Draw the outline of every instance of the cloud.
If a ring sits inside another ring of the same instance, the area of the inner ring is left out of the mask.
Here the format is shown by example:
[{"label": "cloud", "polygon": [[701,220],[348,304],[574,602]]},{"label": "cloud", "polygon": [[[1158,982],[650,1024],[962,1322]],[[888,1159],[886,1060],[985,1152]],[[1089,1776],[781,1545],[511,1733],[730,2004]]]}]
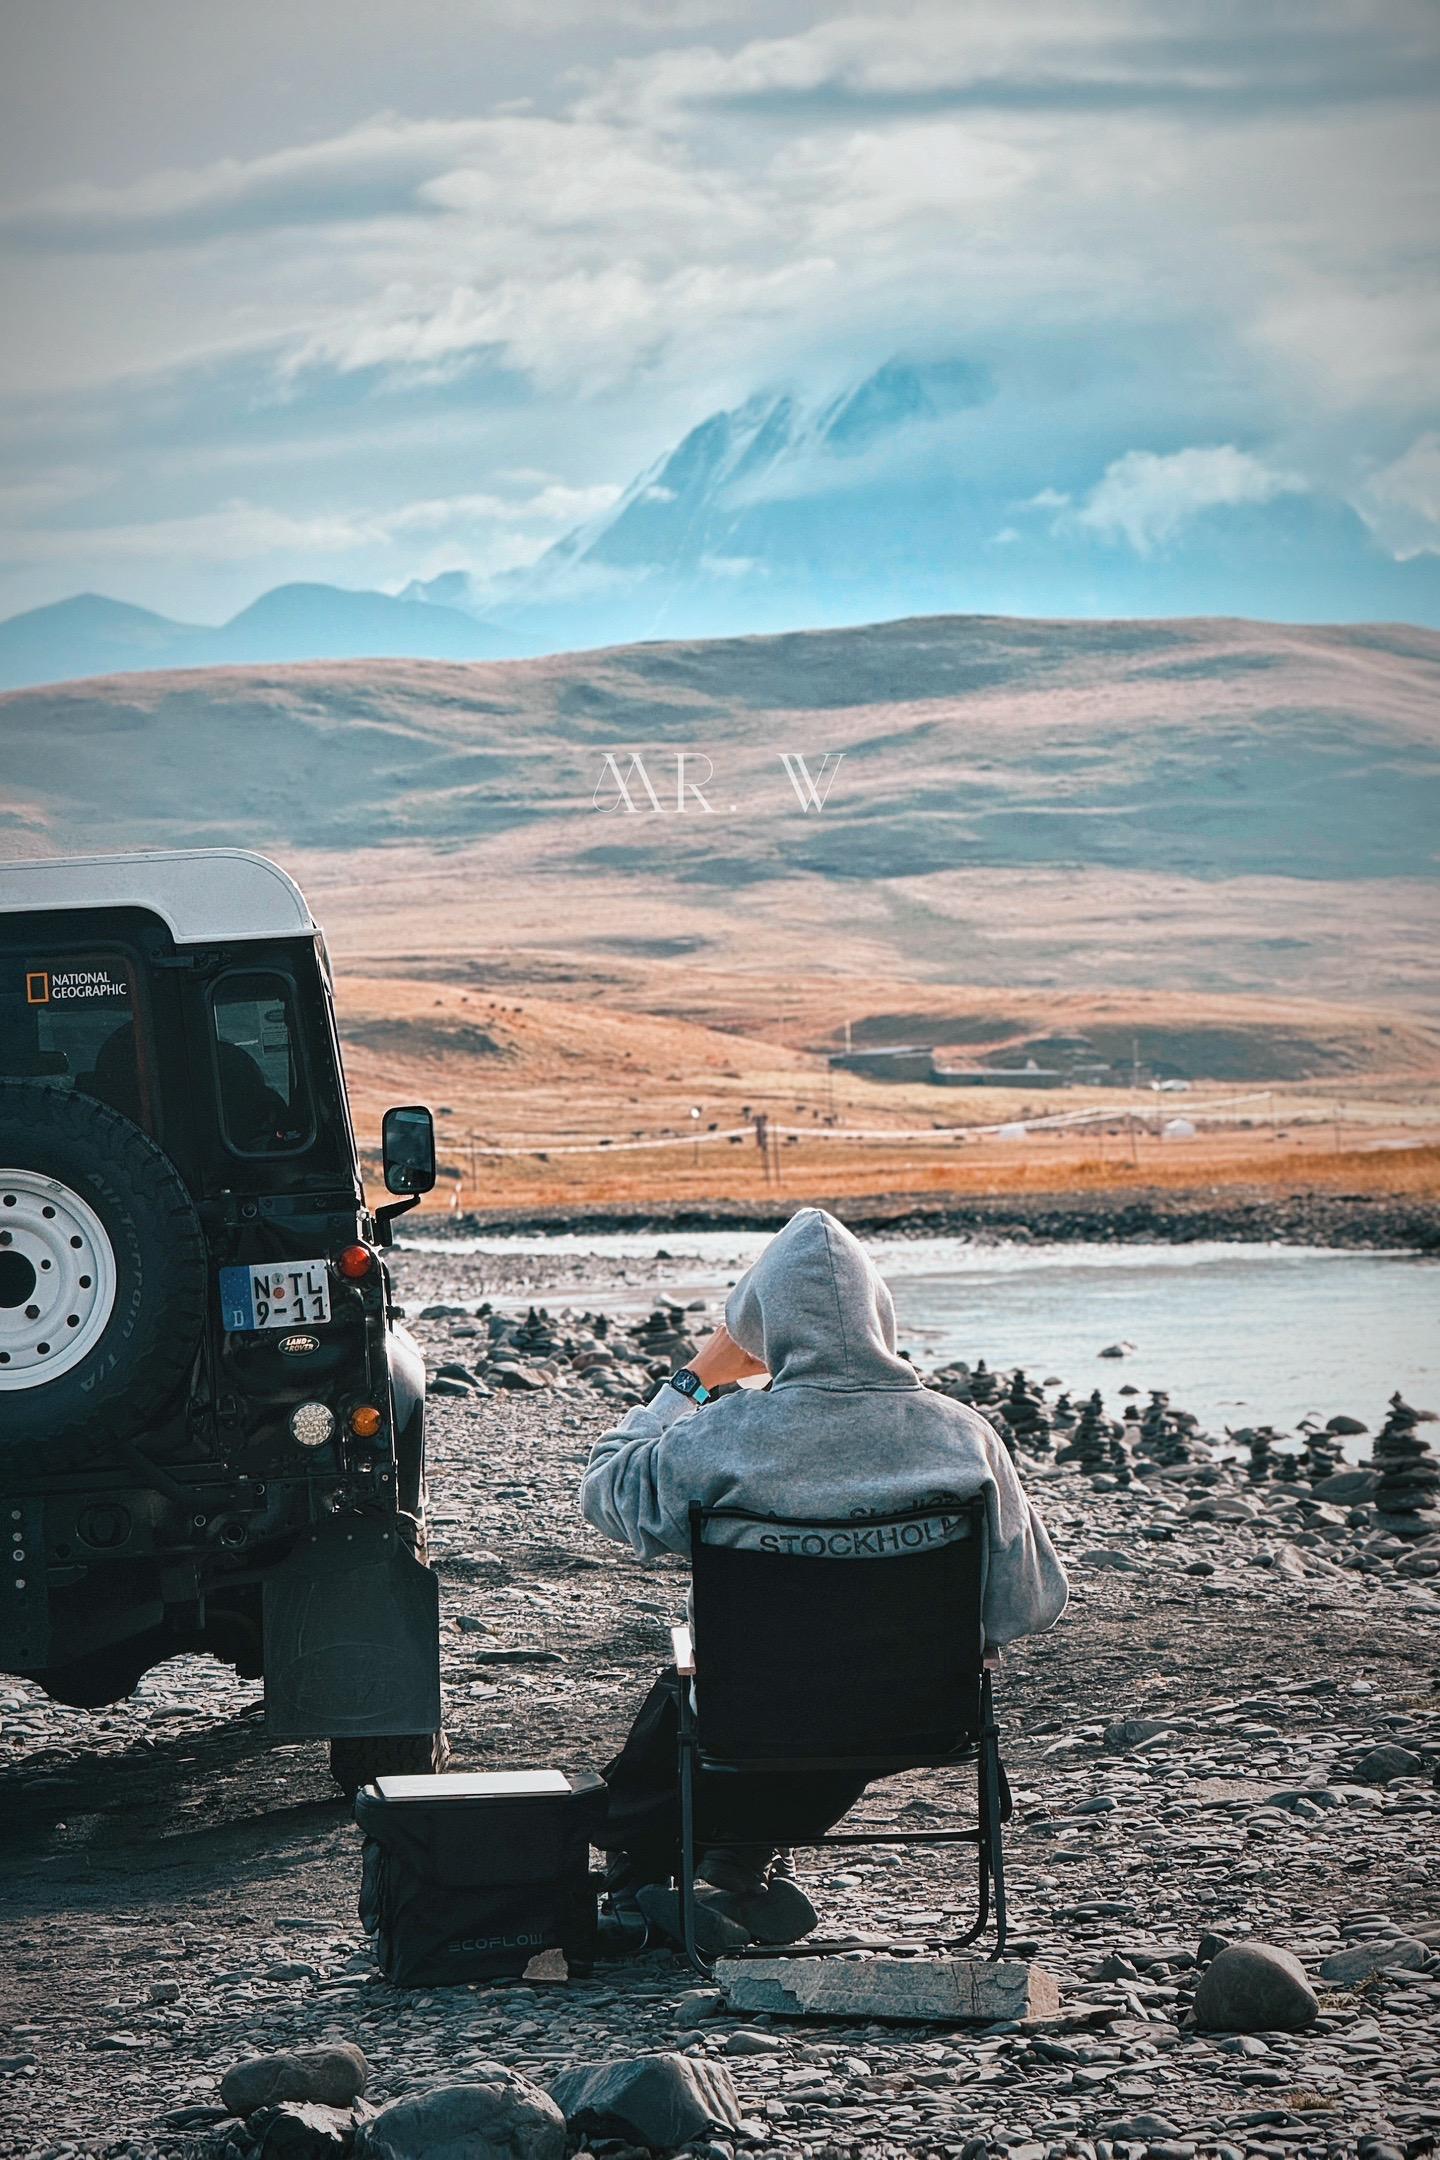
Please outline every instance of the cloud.
[{"label": "cloud", "polygon": [[1397,560],[1406,561],[1425,554],[1440,554],[1440,433],[1429,431],[1418,437],[1401,455],[1372,474],[1355,493],[1354,504],[1377,537]]},{"label": "cloud", "polygon": [[[528,497],[508,498],[488,492],[427,499],[356,513],[341,512],[300,516],[239,497],[193,515],[91,527],[55,526],[27,533],[0,528],[0,553],[20,549],[51,559],[100,556],[127,562],[184,560],[209,564],[256,563],[310,556],[347,556],[384,546],[398,538],[447,536],[446,546],[465,545],[471,557],[498,553],[481,545],[494,527],[529,529],[530,539],[507,538],[497,544],[505,563],[532,559],[560,531],[611,506],[621,491],[609,484],[582,489],[551,481]],[[0,516],[30,507],[24,491],[0,491]]]},{"label": "cloud", "polygon": [[1140,555],[1149,555],[1170,540],[1187,522],[1209,510],[1269,502],[1281,494],[1303,490],[1304,481],[1273,469],[1252,454],[1228,445],[1188,448],[1165,456],[1134,449],[1113,462],[1069,521],[1109,540],[1123,540]]},{"label": "cloud", "polygon": [[[104,465],[107,494],[75,542],[96,581],[109,561],[148,563],[149,596],[220,610],[235,598],[219,566],[263,562],[267,534],[304,563],[403,582],[420,547],[467,559],[565,525],[525,500],[550,483],[576,490],[577,522],[707,415],[771,386],[815,398],[902,350],[960,356],[995,388],[973,426],[958,420],[936,454],[988,501],[986,532],[1067,514],[1071,530],[1154,552],[1182,522],[1299,472],[1371,477],[1356,496],[1364,516],[1409,547],[1426,529],[1385,462],[1435,427],[1434,358],[1440,323],[1429,258],[1440,190],[1434,111],[1440,37],[1430,0],[1278,0],[1260,12],[1193,0],[861,0],[842,8],[811,0],[494,0],[482,58],[457,67],[453,5],[418,0],[387,75],[383,0],[318,0],[296,32],[296,70],[328,39],[324,96],[269,82],[258,11],[226,11],[227,35],[265,94],[238,103],[227,74],[200,117],[154,7],[137,0],[124,51],[155,93],[121,145],[58,140],[45,170],[64,179],[0,211],[8,335],[0,344],[0,444],[9,486],[43,490],[3,520],[47,532],[38,561],[69,562],[39,467]],[[535,488],[505,476],[524,463],[546,468]]]},{"label": "cloud", "polygon": [[951,113],[1103,116],[1137,113],[1245,118],[1344,104],[1410,101],[1440,86],[1440,54],[1424,0],[1379,0],[1360,17],[1348,0],[1284,0],[1262,21],[1190,0],[1134,5],[1028,4],[1025,9],[957,5],[953,0],[827,16],[789,36],[754,39],[731,51],[697,46],[619,65],[597,95],[597,108],[612,111],[627,97],[651,120],[701,107],[784,123],[846,127]]},{"label": "cloud", "polygon": [[309,226],[343,226],[387,218],[433,216],[437,207],[423,196],[424,183],[473,155],[485,132],[484,121],[414,123],[383,115],[332,138],[247,160],[226,158],[199,169],[163,169],[121,188],[84,184],[58,189],[0,215],[0,240],[39,249],[110,250],[202,245],[218,239]]},{"label": "cloud", "polygon": [[431,530],[481,522],[526,523],[565,527],[603,512],[617,500],[622,490],[610,482],[579,488],[551,481],[527,498],[509,499],[489,492],[419,501],[374,515],[371,530],[385,536],[401,532]]}]

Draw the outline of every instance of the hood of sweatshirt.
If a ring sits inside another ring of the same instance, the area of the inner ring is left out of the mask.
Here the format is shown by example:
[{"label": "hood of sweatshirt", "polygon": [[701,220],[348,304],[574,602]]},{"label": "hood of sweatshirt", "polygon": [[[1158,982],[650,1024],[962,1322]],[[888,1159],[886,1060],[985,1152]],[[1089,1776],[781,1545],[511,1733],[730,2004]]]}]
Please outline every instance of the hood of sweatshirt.
[{"label": "hood of sweatshirt", "polygon": [[823,1209],[803,1208],[777,1233],[731,1291],[724,1314],[729,1332],[744,1349],[764,1362],[776,1387],[797,1384],[837,1391],[915,1389],[921,1384],[910,1365],[896,1354],[895,1314],[890,1292],[862,1245],[845,1226]]}]

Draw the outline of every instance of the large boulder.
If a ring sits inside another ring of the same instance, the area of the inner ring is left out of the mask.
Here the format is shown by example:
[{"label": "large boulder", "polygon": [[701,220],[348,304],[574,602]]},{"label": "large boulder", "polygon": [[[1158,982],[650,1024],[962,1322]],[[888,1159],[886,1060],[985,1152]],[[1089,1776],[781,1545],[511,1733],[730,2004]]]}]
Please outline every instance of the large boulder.
[{"label": "large boulder", "polygon": [[545,2092],[505,2066],[485,2063],[467,2079],[396,2099],[385,2106],[358,2132],[353,2151],[356,2160],[564,2160],[567,2139],[564,2114]]},{"label": "large boulder", "polygon": [[1296,1956],[1265,1943],[1238,1942],[1220,1951],[1203,1973],[1194,2001],[1194,2021],[1201,2030],[1219,2032],[1301,2031],[1313,2023],[1318,2014],[1318,2001]]},{"label": "large boulder", "polygon": [[325,2046],[246,2058],[225,2072],[220,2083],[220,2098],[233,2115],[248,2116],[261,2106],[274,2106],[286,2102],[314,2103],[344,2109],[361,2096],[368,2082],[369,2066],[361,2048],[350,2043],[334,2043]]},{"label": "large boulder", "polygon": [[718,2132],[735,2132],[743,2118],[731,2076],[723,2066],[673,2052],[576,2068],[551,2083],[549,2090],[572,2132],[587,2138],[628,2140],[664,2152]]},{"label": "large boulder", "polygon": [[1334,1472],[1314,1482],[1311,1489],[1314,1496],[1324,1501],[1355,1503],[1370,1498],[1379,1484],[1379,1475],[1372,1470],[1358,1467]]},{"label": "large boulder", "polygon": [[254,2111],[248,2118],[245,2131],[234,2135],[251,2139],[247,2150],[254,2160],[348,2160],[358,2127],[375,2112],[364,2100],[349,2108],[335,2108],[312,2102],[286,2102]]},{"label": "large boulder", "polygon": [[1168,1720],[1139,1717],[1132,1717],[1112,1722],[1104,1728],[1102,1744],[1107,1753],[1125,1753],[1172,1730]]},{"label": "large boulder", "polygon": [[1425,1943],[1413,1937],[1386,1935],[1346,1946],[1326,1957],[1319,1967],[1320,1977],[1333,1985],[1359,1986],[1386,1967],[1416,1972],[1426,1970],[1429,1954]]},{"label": "large boulder", "polygon": [[1394,1743],[1380,1743],[1368,1751],[1357,1766],[1356,1775],[1368,1784],[1386,1784],[1395,1778],[1421,1775],[1425,1767],[1423,1759],[1411,1750]]}]

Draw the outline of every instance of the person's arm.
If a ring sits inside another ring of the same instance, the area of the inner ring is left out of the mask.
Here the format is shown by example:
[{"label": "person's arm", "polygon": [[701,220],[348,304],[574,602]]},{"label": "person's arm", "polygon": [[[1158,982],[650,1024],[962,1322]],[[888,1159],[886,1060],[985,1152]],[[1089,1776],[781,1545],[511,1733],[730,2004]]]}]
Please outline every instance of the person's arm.
[{"label": "person's arm", "polygon": [[[581,1485],[581,1511],[586,1521],[604,1534],[630,1545],[642,1558],[668,1551],[689,1553],[688,1521],[667,1508],[661,1491],[661,1473],[667,1437],[674,1425],[697,1414],[698,1404],[665,1381],[649,1404],[633,1406],[616,1428],[602,1436],[592,1450]],[[736,1344],[722,1324],[698,1351],[689,1368],[708,1391],[765,1369]]]},{"label": "person's arm", "polygon": [[1009,1453],[987,1422],[982,1419],[991,1482],[989,1567],[983,1619],[987,1645],[995,1649],[1026,1634],[1043,1632],[1055,1624],[1067,1606],[1069,1591],[1068,1580],[1044,1524],[1025,1493]]},{"label": "person's arm", "polygon": [[666,1382],[651,1403],[632,1407],[614,1429],[602,1435],[593,1447],[581,1482],[580,1503],[583,1518],[603,1534],[628,1544],[640,1556],[648,1559],[668,1550],[688,1550],[688,1531],[668,1520],[659,1495],[657,1455],[673,1425],[698,1415],[698,1406]]}]

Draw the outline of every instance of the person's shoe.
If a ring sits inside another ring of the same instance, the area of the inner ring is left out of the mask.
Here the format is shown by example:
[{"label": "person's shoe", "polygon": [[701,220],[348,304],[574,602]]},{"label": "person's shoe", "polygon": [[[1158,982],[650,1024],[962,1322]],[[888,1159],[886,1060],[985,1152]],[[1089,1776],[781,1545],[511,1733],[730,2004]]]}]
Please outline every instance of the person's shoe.
[{"label": "person's shoe", "polygon": [[716,1889],[708,1903],[744,1929],[750,1939],[773,1947],[801,1940],[817,1926],[816,1910],[794,1879],[793,1864],[785,1854],[783,1872],[780,1857],[772,1849],[760,1847],[714,1847],[702,1855],[696,1872]]},{"label": "person's shoe", "polygon": [[652,1931],[633,1887],[611,1887],[597,1916],[596,1957],[617,1959],[638,1956],[651,1946]]},{"label": "person's shoe", "polygon": [[[698,1894],[695,1900],[695,1939],[697,1947],[705,1957],[715,1957],[746,1947],[753,1938],[741,1923],[722,1910],[718,1895]],[[656,1884],[643,1887],[636,1894],[636,1903],[649,1925],[652,1934],[683,1950],[685,1946],[680,1892],[663,1885]]]}]

